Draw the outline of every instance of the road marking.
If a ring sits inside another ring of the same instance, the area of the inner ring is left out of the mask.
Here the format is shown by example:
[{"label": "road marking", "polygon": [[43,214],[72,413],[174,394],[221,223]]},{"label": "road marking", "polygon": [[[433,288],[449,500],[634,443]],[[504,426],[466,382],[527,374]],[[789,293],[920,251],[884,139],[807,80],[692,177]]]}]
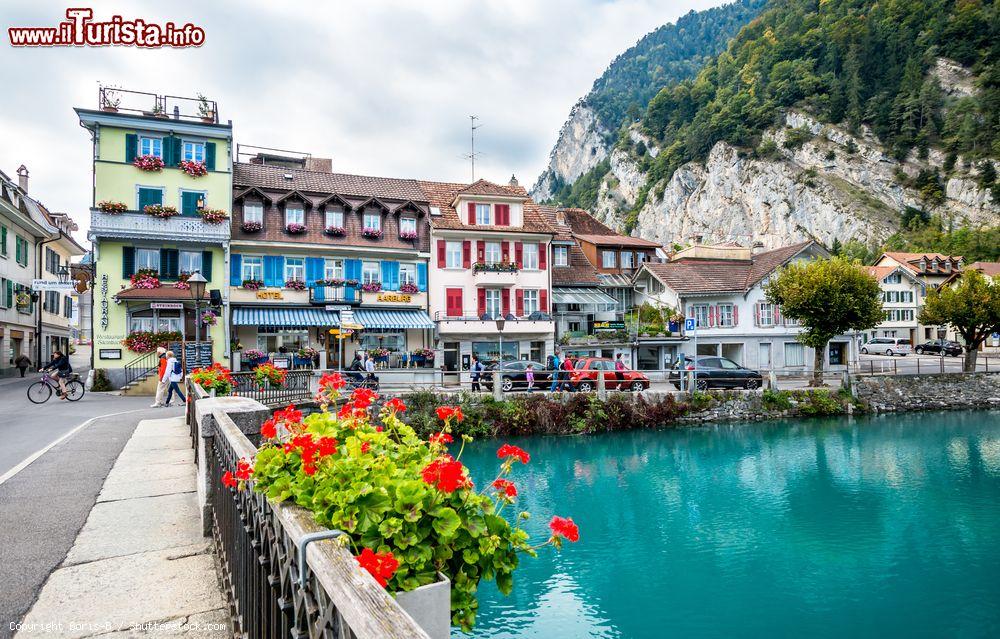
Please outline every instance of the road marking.
[{"label": "road marking", "polygon": [[74,428],[57,439],[31,455],[5,473],[0,478],[0,485],[1,485],[27,467],[51,449],[64,441],[97,420],[142,411],[148,409],[143,408],[97,416],[89,419]]}]

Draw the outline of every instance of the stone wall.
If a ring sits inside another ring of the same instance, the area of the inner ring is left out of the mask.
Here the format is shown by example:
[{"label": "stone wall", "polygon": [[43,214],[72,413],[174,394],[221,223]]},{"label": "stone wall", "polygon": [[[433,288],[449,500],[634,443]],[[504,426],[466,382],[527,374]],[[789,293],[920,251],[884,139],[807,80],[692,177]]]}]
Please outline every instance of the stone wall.
[{"label": "stone wall", "polygon": [[901,411],[946,410],[995,408],[1000,409],[1000,373],[969,373],[967,374],[878,376],[857,378],[853,381],[855,395],[867,411],[880,413]]}]

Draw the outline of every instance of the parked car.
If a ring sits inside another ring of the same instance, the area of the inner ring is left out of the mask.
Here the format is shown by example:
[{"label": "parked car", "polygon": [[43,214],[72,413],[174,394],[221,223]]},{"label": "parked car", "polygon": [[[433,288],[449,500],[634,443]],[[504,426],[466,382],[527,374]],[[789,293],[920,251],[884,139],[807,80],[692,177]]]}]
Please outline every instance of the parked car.
[{"label": "parked car", "polygon": [[538,390],[548,390],[551,383],[551,371],[546,370],[544,364],[531,361],[520,360],[503,362],[502,369],[497,361],[487,365],[482,377],[482,381],[485,386],[492,389],[494,376],[499,374],[501,379],[501,387],[504,392],[527,388],[526,370],[529,364],[533,366],[535,383],[534,388]]},{"label": "parked car", "polygon": [[585,357],[576,359],[574,363],[575,368],[570,374],[569,382],[575,390],[588,393],[597,389],[597,375],[602,371],[605,382],[605,387],[609,390],[629,390],[635,392],[643,391],[649,388],[650,381],[645,374],[632,370],[621,371],[623,379],[619,383],[614,361],[608,358]]},{"label": "parked car", "polygon": [[907,338],[886,337],[876,337],[865,343],[860,349],[862,354],[880,354],[890,356],[898,355],[904,356],[912,352],[911,344]]},{"label": "parked car", "polygon": [[755,389],[761,387],[763,378],[760,372],[746,368],[737,364],[728,358],[712,356],[699,356],[694,358],[687,358],[682,371],[680,362],[674,364],[674,370],[669,373],[668,379],[676,388],[681,389],[680,375],[687,375],[687,371],[695,371],[695,385],[698,390],[706,390],[712,388],[736,388]]},{"label": "parked car", "polygon": [[962,356],[964,348],[957,342],[948,340],[938,339],[925,342],[914,347],[915,354],[940,354],[943,350],[945,355],[950,356]]}]

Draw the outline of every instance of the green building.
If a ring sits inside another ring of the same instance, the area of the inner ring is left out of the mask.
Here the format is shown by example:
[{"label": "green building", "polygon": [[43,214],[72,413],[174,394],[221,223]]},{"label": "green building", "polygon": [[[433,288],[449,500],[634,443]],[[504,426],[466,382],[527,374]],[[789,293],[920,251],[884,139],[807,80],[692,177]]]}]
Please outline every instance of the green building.
[{"label": "green building", "polygon": [[[93,288],[94,368],[105,370],[116,389],[143,379],[156,359],[149,351],[148,338],[165,339],[184,352],[187,370],[213,361],[224,361],[228,350],[226,284],[231,203],[233,138],[231,123],[220,124],[216,104],[202,97],[184,98],[104,88],[100,89],[98,109],[75,108],[82,126],[90,132],[93,144],[93,190],[89,239],[93,242],[96,267]],[[186,281],[197,270],[208,282],[203,296],[196,301]],[[215,323],[203,318],[209,310],[219,317]]]}]

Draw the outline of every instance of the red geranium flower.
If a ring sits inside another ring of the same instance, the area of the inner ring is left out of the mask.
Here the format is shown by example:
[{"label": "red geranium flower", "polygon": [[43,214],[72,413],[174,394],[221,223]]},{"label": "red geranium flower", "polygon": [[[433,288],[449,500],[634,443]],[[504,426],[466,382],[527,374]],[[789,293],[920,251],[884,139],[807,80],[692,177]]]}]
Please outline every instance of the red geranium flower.
[{"label": "red geranium flower", "polygon": [[335,438],[327,437],[321,437],[319,440],[317,449],[320,457],[331,455],[337,452],[337,441]]},{"label": "red geranium flower", "polygon": [[243,481],[248,480],[253,472],[252,464],[248,460],[241,458],[237,463],[236,479]]},{"label": "red geranium flower", "polygon": [[523,464],[529,463],[530,459],[530,455],[525,451],[519,447],[508,444],[505,444],[498,449],[497,454],[498,459],[502,459],[510,457],[516,458],[518,460]]},{"label": "red geranium flower", "polygon": [[338,390],[344,387],[346,383],[341,374],[336,372],[334,373],[328,373],[321,376],[319,383],[319,387],[324,390]]},{"label": "red geranium flower", "polygon": [[389,551],[382,553],[376,553],[368,548],[364,548],[361,554],[355,557],[361,567],[369,572],[384,589],[388,582],[392,577],[398,568],[399,563]]},{"label": "red geranium flower", "polygon": [[360,449],[363,454],[368,452],[370,448],[370,443],[368,442],[362,442],[361,445]]},{"label": "red geranium flower", "polygon": [[437,408],[436,412],[439,419],[446,422],[451,418],[454,418],[456,422],[461,422],[464,418],[460,406],[442,406]]},{"label": "red geranium flower", "polygon": [[238,483],[231,471],[226,471],[222,477],[222,481],[223,485],[229,487],[234,488],[238,486]]},{"label": "red geranium flower", "polygon": [[557,516],[553,516],[549,526],[552,531],[553,537],[563,537],[571,542],[576,542],[579,538],[579,533],[577,525],[573,522],[572,518],[564,518]]},{"label": "red geranium flower", "polygon": [[396,397],[386,402],[385,407],[391,411],[400,413],[405,412],[407,408],[404,402],[400,398]]},{"label": "red geranium flower", "polygon": [[355,407],[364,409],[369,407],[374,400],[378,399],[378,394],[370,389],[368,388],[362,387],[354,390],[352,394],[352,401]]},{"label": "red geranium flower", "polygon": [[423,480],[427,483],[435,486],[443,492],[450,493],[461,487],[470,486],[471,483],[466,475],[466,468],[459,462],[454,460],[451,456],[446,454],[441,456],[426,466],[422,472]]},{"label": "red geranium flower", "polygon": [[511,482],[507,480],[498,478],[491,483],[492,487],[508,497],[516,497],[518,493],[515,485]]},{"label": "red geranium flower", "polygon": [[289,404],[289,406],[282,410],[277,410],[274,415],[274,418],[279,421],[286,421],[294,423],[301,423],[303,416],[302,412],[295,408],[293,404]]},{"label": "red geranium flower", "polygon": [[430,435],[428,439],[430,444],[434,445],[439,444],[443,445],[448,443],[452,443],[453,439],[451,435],[447,433],[442,432]]},{"label": "red geranium flower", "polygon": [[260,433],[263,438],[268,439],[272,439],[277,437],[277,430],[275,421],[274,417],[264,422],[261,427]]}]

